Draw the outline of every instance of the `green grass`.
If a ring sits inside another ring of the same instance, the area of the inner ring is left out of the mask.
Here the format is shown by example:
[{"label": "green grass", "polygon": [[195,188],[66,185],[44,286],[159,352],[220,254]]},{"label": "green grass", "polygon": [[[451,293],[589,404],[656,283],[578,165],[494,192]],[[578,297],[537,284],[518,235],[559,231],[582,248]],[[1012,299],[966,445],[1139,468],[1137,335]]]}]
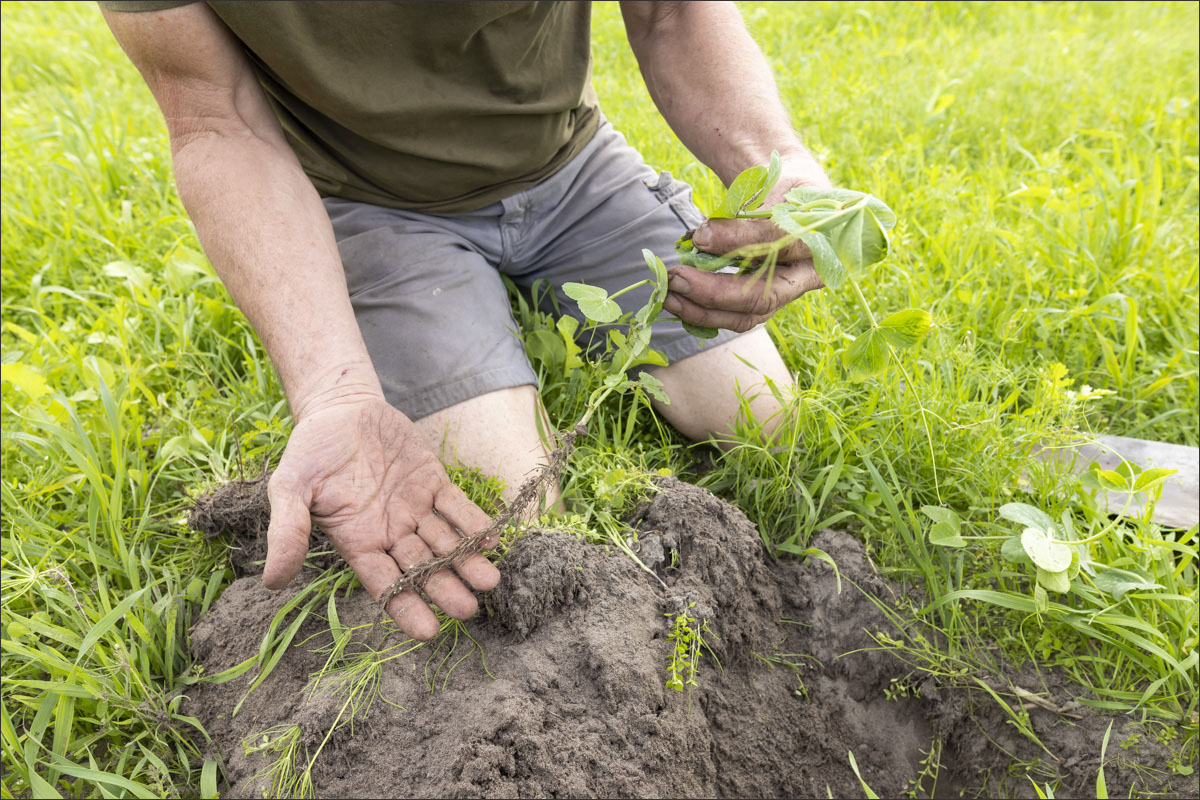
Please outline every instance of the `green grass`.
[{"label": "green grass", "polygon": [[[1172,666],[1195,655],[1195,531],[1174,537],[1184,554],[1162,561],[1164,545],[1132,546],[1153,530],[1135,519],[1097,545],[1097,560],[1163,570],[1170,590],[1127,599],[1090,630],[1082,623],[1106,601],[1085,584],[1044,613],[955,598],[986,589],[1031,604],[1029,576],[984,545],[954,552],[929,545],[917,509],[931,503],[957,509],[973,533],[995,535],[998,505],[1018,498],[1093,527],[1104,523],[1071,479],[1029,464],[1031,448],[1100,431],[1197,446],[1198,57],[1196,4],[745,4],[746,20],[769,56],[794,121],[839,184],[878,194],[900,217],[891,257],[860,283],[877,311],[928,308],[938,327],[904,362],[909,377],[850,382],[837,358],[849,330],[860,327],[853,299],[822,291],[793,304],[769,326],[803,390],[789,407],[785,448],[767,447],[748,425],[740,445],[702,476],[695,475],[697,452],[627,397],[597,418],[565,481],[579,528],[615,531],[622,510],[658,469],[690,475],[747,510],[773,552],[803,553],[813,530],[847,525],[864,537],[881,568],[943,602],[924,616],[945,633],[945,657],[962,660],[981,647],[1066,670],[1094,691],[1096,705],[1146,709],[1195,736],[1196,693]],[[91,4],[4,3],[2,14],[2,342],[3,352],[2,691],[0,796],[179,796],[211,791],[216,774],[197,749],[180,697],[194,676],[185,632],[228,582],[224,546],[186,531],[184,489],[258,470],[285,442],[291,419],[261,346],[204,261],[172,185],[166,135],[152,100]],[[613,6],[596,6],[595,81],[605,112],[652,163],[692,182],[702,205],[713,203],[721,187],[672,136],[646,96]],[[548,411],[556,425],[574,421],[595,375],[540,362]],[[1111,392],[1087,398],[1084,385]]]}]

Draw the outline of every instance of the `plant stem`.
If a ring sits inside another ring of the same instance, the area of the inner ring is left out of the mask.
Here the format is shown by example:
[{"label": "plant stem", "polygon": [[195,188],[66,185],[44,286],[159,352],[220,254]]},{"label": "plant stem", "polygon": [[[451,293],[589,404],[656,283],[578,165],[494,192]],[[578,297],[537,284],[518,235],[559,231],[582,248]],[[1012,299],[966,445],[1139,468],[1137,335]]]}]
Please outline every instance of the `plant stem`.
[{"label": "plant stem", "polygon": [[877,322],[870,307],[868,302],[862,292],[854,278],[850,276],[848,281],[859,304],[865,312],[872,327],[877,327]]},{"label": "plant stem", "polygon": [[[935,486],[935,493],[939,503],[942,501],[936,456],[934,450],[931,429],[927,417],[928,412],[923,403],[920,392],[917,391],[915,386],[895,348],[889,344],[888,346],[890,354],[897,364],[904,378],[907,389],[912,392],[917,401],[920,411],[921,420],[926,434],[931,460],[931,464]],[[897,405],[899,406],[899,397],[897,397]],[[854,284],[856,291],[858,286]]]},{"label": "plant stem", "polygon": [[651,279],[646,279],[626,287],[609,296],[609,300],[614,300],[624,294],[632,290],[639,288],[644,285],[652,283]]}]

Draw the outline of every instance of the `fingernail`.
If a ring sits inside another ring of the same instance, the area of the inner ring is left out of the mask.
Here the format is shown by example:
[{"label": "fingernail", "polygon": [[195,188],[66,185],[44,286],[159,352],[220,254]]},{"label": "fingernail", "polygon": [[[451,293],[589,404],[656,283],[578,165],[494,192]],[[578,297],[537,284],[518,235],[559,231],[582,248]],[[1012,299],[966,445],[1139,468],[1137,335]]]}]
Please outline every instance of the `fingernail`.
[{"label": "fingernail", "polygon": [[681,308],[681,303],[679,299],[672,294],[668,294],[664,300],[663,306],[669,311],[673,313],[678,313]]},{"label": "fingernail", "polygon": [[671,275],[669,279],[668,286],[670,291],[684,296],[690,292],[690,284],[686,279],[678,275]]},{"label": "fingernail", "polygon": [[709,224],[705,223],[700,226],[695,232],[692,240],[696,247],[704,248],[711,244],[712,238],[712,233]]}]

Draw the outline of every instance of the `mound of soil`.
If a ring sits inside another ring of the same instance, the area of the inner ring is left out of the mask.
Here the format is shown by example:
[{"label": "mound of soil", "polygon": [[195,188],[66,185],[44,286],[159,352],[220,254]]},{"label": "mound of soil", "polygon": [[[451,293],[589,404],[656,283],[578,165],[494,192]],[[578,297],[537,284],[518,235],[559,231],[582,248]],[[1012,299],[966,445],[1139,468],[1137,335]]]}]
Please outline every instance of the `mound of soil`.
[{"label": "mound of soil", "polygon": [[[826,530],[812,543],[834,558],[841,576],[821,560],[772,562],[765,556],[754,526],[736,509],[695,486],[666,478],[659,494],[638,517],[642,560],[656,564],[661,583],[620,553],[553,532],[530,532],[504,555],[501,586],[483,598],[484,610],[456,640],[433,643],[385,663],[378,681],[382,698],[346,725],[345,695],[311,689],[311,676],[323,667],[331,637],[326,620],[312,616],[267,680],[246,697],[254,672],[231,682],[193,686],[182,712],[199,718],[213,738],[208,748],[223,761],[230,796],[262,796],[272,755],[248,754],[243,744],[276,725],[300,725],[299,767],[324,742],[312,774],[320,797],[622,797],[863,796],[846,754],[852,750],[865,780],[882,796],[900,796],[918,780],[926,754],[941,742],[937,795],[1006,791],[1033,796],[1027,779],[1002,786],[1012,758],[1040,764],[1059,796],[1094,796],[1100,744],[1108,719],[1078,711],[1075,719],[1031,705],[1028,722],[1054,753],[1043,752],[1007,722],[1008,714],[983,693],[926,683],[917,690],[897,693],[894,684],[911,670],[877,645],[868,633],[895,631],[874,600],[888,605],[894,597],[852,536]],[[275,612],[303,585],[304,575],[287,592],[270,593],[253,576],[237,579],[193,631],[193,651],[210,675],[254,656]],[[665,688],[670,614],[690,606],[693,616],[709,621],[706,639],[721,664],[704,655],[697,687],[682,693]],[[1172,792],[1167,771],[1153,775],[1116,761],[1106,765],[1107,784],[1123,796],[1129,788]],[[1166,758],[1156,743],[1117,723],[1108,749],[1139,765]],[[361,591],[337,602],[341,624],[351,626],[377,621],[379,608]],[[347,653],[380,645],[381,626],[359,629]],[[936,788],[928,776],[920,787],[924,795]]]}]

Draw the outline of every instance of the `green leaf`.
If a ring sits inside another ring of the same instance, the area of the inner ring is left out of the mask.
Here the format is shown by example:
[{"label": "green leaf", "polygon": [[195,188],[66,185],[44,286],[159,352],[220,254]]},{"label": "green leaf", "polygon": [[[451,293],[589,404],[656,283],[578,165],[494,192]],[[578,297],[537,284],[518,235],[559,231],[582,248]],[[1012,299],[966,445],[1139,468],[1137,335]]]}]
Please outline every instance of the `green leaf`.
[{"label": "green leaf", "polygon": [[644,371],[639,375],[638,383],[642,389],[655,399],[665,404],[670,404],[670,398],[665,392],[663,382],[649,372]]},{"label": "green leaf", "polygon": [[218,763],[213,759],[205,759],[202,767],[200,783],[201,796],[206,800],[217,800],[219,797],[217,778],[217,773]]},{"label": "green leaf", "polygon": [[1026,528],[1021,535],[1021,543],[1025,551],[1036,566],[1050,573],[1064,572],[1072,565],[1072,549],[1068,546],[1053,540],[1046,532],[1033,528]]},{"label": "green leaf", "polygon": [[850,764],[855,775],[859,782],[861,787],[864,791],[865,797],[869,800],[878,800],[879,797],[865,781],[860,772],[852,751],[848,751],[848,756]]},{"label": "green leaf", "polygon": [[1020,535],[1005,540],[1002,544],[1001,549],[1001,556],[1011,563],[1026,565],[1032,565],[1032,562],[1025,550],[1022,544]]},{"label": "green leaf", "polygon": [[768,168],[763,166],[755,166],[741,172],[729,186],[716,210],[708,216],[712,219],[733,218],[745,207],[763,194],[764,189],[768,175]]},{"label": "green leaf", "polygon": [[957,548],[965,547],[967,543],[959,534],[958,527],[947,522],[937,522],[931,529],[929,533],[929,540],[931,544],[940,546]]},{"label": "green leaf", "polygon": [[1065,570],[1061,571],[1048,571],[1038,566],[1037,573],[1037,583],[1047,590],[1065,594],[1070,591],[1070,580]]},{"label": "green leaf", "polygon": [[1036,507],[1022,503],[1011,503],[1001,506],[998,512],[1002,517],[1026,527],[1032,527],[1049,533],[1055,529],[1053,521],[1048,515]]},{"label": "green leaf", "polygon": [[1112,728],[1115,720],[1111,720],[1103,737],[1100,756],[1100,766],[1097,774],[1096,783],[1096,794],[1097,800],[1108,800],[1109,796],[1104,771],[1104,764]]},{"label": "green leaf", "polygon": [[1152,490],[1167,480],[1170,476],[1177,474],[1178,470],[1161,468],[1152,468],[1145,471],[1138,475],[1133,487],[1134,492],[1146,492]]},{"label": "green leaf", "polygon": [[664,263],[653,253],[647,249],[642,249],[642,255],[647,265],[654,275],[655,289],[652,295],[652,302],[661,303],[665,299],[668,289],[668,273]]},{"label": "green leaf", "polygon": [[925,336],[932,324],[931,314],[923,310],[910,308],[893,314],[881,321],[878,326],[885,339],[894,346],[900,348],[906,348],[916,344]]},{"label": "green leaf", "polygon": [[682,327],[690,334],[701,339],[710,339],[718,336],[718,329],[709,327],[695,325],[681,320]]},{"label": "green leaf", "polygon": [[1115,568],[1109,568],[1099,573],[1093,578],[1093,582],[1096,587],[1107,594],[1111,595],[1119,603],[1129,591],[1147,591],[1165,588],[1161,585],[1154,582],[1146,576],[1130,570]]},{"label": "green leaf", "polygon": [[850,372],[859,376],[872,376],[883,372],[887,365],[888,353],[885,341],[877,328],[872,328],[859,336],[845,349],[843,356],[843,362]]},{"label": "green leaf", "polygon": [[544,328],[539,328],[529,331],[524,338],[525,349],[533,364],[543,363],[556,370],[565,359],[564,347],[561,338],[553,332]]},{"label": "green leaf", "polygon": [[1034,588],[1034,608],[1037,613],[1046,613],[1049,609],[1049,599],[1045,588],[1039,583],[1035,581]]},{"label": "green leaf", "polygon": [[960,529],[961,521],[957,513],[950,509],[938,506],[923,505],[920,510],[928,517],[935,522],[944,522],[952,525],[957,533]]},{"label": "green leaf", "polygon": [[8,382],[23,392],[32,399],[37,399],[49,391],[47,383],[39,371],[28,365],[19,362],[0,365],[0,379]]},{"label": "green leaf", "polygon": [[785,200],[803,210],[812,210],[823,206],[826,215],[833,211],[842,210],[857,204],[861,204],[874,215],[881,227],[888,231],[893,229],[897,220],[895,213],[880,199],[870,194],[842,188],[824,188],[797,186],[787,193]]},{"label": "green leaf", "polygon": [[579,325],[578,320],[568,315],[564,315],[557,320],[556,328],[562,340],[565,351],[565,358],[563,368],[563,374],[565,378],[573,370],[583,366],[584,362],[580,355],[582,351],[576,340],[576,335]]},{"label": "green leaf", "polygon": [[840,260],[825,235],[819,232],[801,233],[799,238],[808,248],[812,256],[815,270],[827,288],[836,290],[844,284],[848,274],[846,268]]},{"label": "green leaf", "polygon": [[1095,471],[1095,476],[1101,488],[1112,491],[1120,491],[1125,492],[1129,491],[1131,487],[1125,476],[1116,471],[1100,469]]},{"label": "green leaf", "polygon": [[563,291],[578,304],[581,311],[589,320],[599,323],[610,323],[616,321],[621,315],[621,310],[618,304],[609,298],[606,290],[600,287],[571,282],[562,284]]},{"label": "green leaf", "polygon": [[145,592],[155,584],[151,584],[125,597],[118,605],[105,615],[90,629],[80,645],[76,665],[80,663],[85,655],[89,655],[93,646],[119,621],[124,618],[130,609]]},{"label": "green leaf", "polygon": [[782,162],[778,151],[772,151],[767,168],[767,173],[762,192],[754,204],[753,208],[758,208],[777,183],[782,173]]}]

